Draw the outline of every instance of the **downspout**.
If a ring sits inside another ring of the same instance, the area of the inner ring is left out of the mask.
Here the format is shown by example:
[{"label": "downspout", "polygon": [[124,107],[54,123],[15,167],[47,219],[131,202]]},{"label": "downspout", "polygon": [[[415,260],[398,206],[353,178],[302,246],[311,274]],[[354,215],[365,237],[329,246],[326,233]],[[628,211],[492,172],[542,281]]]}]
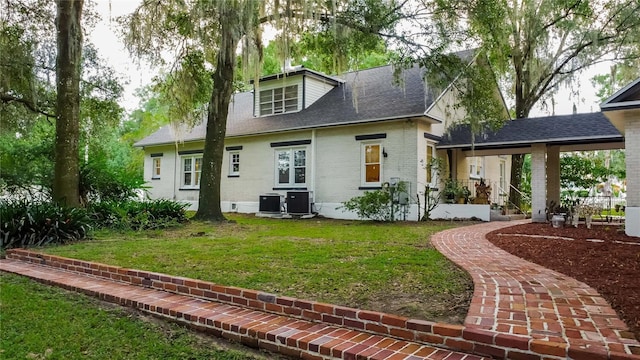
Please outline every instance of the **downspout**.
[{"label": "downspout", "polygon": [[175,151],[174,164],[174,172],[173,191],[173,200],[176,200],[176,196],[177,196],[176,192],[177,178],[179,175],[180,170],[178,166],[179,165],[179,161],[178,146],[177,142],[174,142]]},{"label": "downspout", "polygon": [[310,191],[312,191],[313,197],[313,202],[315,207],[316,198],[317,194],[316,193],[316,160],[317,150],[316,139],[316,129],[312,129],[311,139],[312,149],[312,153],[311,170],[312,174],[311,179]]},{"label": "downspout", "polygon": [[302,80],[302,109],[306,109],[306,75],[303,75]]}]

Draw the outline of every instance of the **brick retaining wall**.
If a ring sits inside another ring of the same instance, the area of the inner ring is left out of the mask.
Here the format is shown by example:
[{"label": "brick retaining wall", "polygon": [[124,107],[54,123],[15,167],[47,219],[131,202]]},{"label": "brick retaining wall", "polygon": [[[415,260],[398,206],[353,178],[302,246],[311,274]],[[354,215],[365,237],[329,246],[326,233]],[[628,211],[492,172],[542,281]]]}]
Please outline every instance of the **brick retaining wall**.
[{"label": "brick retaining wall", "polygon": [[452,350],[504,359],[521,359],[532,360],[569,358],[578,360],[585,359],[609,359],[613,360],[638,359],[633,355],[611,352],[605,354],[565,344],[532,339],[527,336],[521,336],[480,329],[408,318],[394,315],[281,296],[253,290],[215,284],[209,282],[163,274],[120,267],[44,254],[24,249],[11,249],[6,252],[6,258],[28,262],[111,280],[233,305],[309,321],[320,322],[414,342],[433,345]]}]

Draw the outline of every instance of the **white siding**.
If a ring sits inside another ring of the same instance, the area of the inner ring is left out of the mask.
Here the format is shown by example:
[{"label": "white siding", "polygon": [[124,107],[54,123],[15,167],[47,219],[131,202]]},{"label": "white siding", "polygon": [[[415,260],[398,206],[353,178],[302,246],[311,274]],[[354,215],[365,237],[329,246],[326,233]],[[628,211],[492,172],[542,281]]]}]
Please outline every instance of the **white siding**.
[{"label": "white siding", "polygon": [[[174,184],[175,166],[176,159],[174,146],[158,146],[145,148],[144,167],[144,176],[145,186],[148,186],[147,192],[151,199],[165,198],[168,199],[173,199],[174,193],[173,188]],[[160,177],[156,179],[152,179],[153,169],[153,161],[154,157],[151,157],[151,154],[160,154],[161,164]]]},{"label": "white siding", "polygon": [[311,76],[306,76],[304,81],[305,89],[305,108],[310,106],[324,95],[334,88],[334,86]]},{"label": "white siding", "polygon": [[[336,209],[342,202],[365,193],[361,188],[361,144],[368,141],[380,143],[389,157],[382,158],[382,182],[387,182],[394,176],[411,183],[411,195],[416,193],[419,171],[418,156],[417,149],[423,133],[416,134],[417,128],[416,121],[397,121],[372,125],[363,125],[335,128],[319,129],[315,131],[303,131],[228,139],[224,146],[242,146],[242,150],[236,150],[240,155],[240,171],[238,177],[229,177],[229,151],[224,151],[222,169],[221,198],[223,211],[232,211],[232,204],[237,212],[257,212],[259,196],[266,193],[277,193],[285,196],[288,190],[275,190],[275,152],[277,148],[272,148],[270,143],[303,140],[312,140],[312,144],[306,145],[307,155],[307,178],[306,189],[312,192],[318,213],[328,216],[346,218],[353,218],[353,214],[348,214]],[[149,181],[151,198],[167,198],[190,203],[193,209],[197,208],[198,191],[180,189],[180,158],[175,156],[175,150],[173,146],[145,148],[145,179],[150,179],[152,168],[151,153],[163,152],[162,179]],[[386,138],[371,140],[355,140],[356,135],[381,134],[386,134]],[[203,149],[203,142],[179,146],[179,151]],[[414,204],[409,216],[413,221],[417,218]]]},{"label": "white siding", "polygon": [[[361,144],[365,142],[381,143],[389,157],[382,158],[382,182],[387,182],[393,177],[397,177],[401,180],[410,182],[414,191],[417,179],[416,128],[415,122],[399,121],[383,124],[367,125],[325,129],[317,131],[317,180],[315,200],[320,203],[338,203],[363,194],[363,190],[358,189],[361,185]],[[382,139],[357,141],[354,136],[358,135],[377,134],[385,132],[386,138]]]},{"label": "white siding", "polygon": [[260,91],[273,89],[277,88],[281,88],[292,85],[298,85],[298,111],[302,109],[303,101],[303,96],[302,75],[295,75],[297,76],[285,77],[265,82],[260,83],[258,88],[257,85],[254,92],[254,116],[260,116],[260,96],[259,98]]},{"label": "white siding", "polygon": [[[300,131],[274,135],[257,136],[229,139],[225,142],[225,146],[243,146],[242,150],[238,151],[240,155],[240,172],[239,177],[228,177],[229,171],[229,151],[225,151],[223,158],[221,190],[221,201],[229,203],[239,203],[254,202],[257,210],[259,195],[267,193],[279,193],[284,196],[287,190],[274,190],[275,185],[275,152],[277,148],[272,148],[270,143],[312,139],[311,131]],[[310,145],[301,145],[307,148],[307,156],[306,160],[307,170],[306,180],[308,189],[312,178],[311,169],[311,163],[313,156]]]}]

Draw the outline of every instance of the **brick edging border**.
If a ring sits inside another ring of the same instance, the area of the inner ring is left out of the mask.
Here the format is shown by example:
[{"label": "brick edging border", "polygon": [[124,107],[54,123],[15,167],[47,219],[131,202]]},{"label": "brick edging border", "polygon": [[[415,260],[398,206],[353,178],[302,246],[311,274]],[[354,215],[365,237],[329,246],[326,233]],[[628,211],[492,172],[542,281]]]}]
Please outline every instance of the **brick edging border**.
[{"label": "brick edging border", "polygon": [[215,284],[210,282],[158,273],[125,268],[40,253],[25,249],[10,249],[5,252],[7,258],[51,267],[77,273],[120,282],[247,308],[314,322],[319,322],[371,333],[463,352],[503,359],[551,359],[555,358],[624,360],[638,358],[631,354],[612,352],[603,347],[584,348],[567,344],[533,339],[527,336],[512,335],[488,330],[408,318],[379,312],[358,309],[276,295],[253,290]]}]

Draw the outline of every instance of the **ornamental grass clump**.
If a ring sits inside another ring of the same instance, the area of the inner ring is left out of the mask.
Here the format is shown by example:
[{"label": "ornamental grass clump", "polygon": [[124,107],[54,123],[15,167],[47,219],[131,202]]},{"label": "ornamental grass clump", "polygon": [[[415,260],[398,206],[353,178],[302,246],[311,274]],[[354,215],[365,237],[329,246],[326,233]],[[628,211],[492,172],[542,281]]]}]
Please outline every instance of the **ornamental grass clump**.
[{"label": "ornamental grass clump", "polygon": [[84,239],[91,227],[91,221],[85,209],[66,207],[49,202],[30,202],[23,200],[2,200],[0,204],[0,243],[2,249],[22,247],[41,246],[53,244],[61,244]]}]

